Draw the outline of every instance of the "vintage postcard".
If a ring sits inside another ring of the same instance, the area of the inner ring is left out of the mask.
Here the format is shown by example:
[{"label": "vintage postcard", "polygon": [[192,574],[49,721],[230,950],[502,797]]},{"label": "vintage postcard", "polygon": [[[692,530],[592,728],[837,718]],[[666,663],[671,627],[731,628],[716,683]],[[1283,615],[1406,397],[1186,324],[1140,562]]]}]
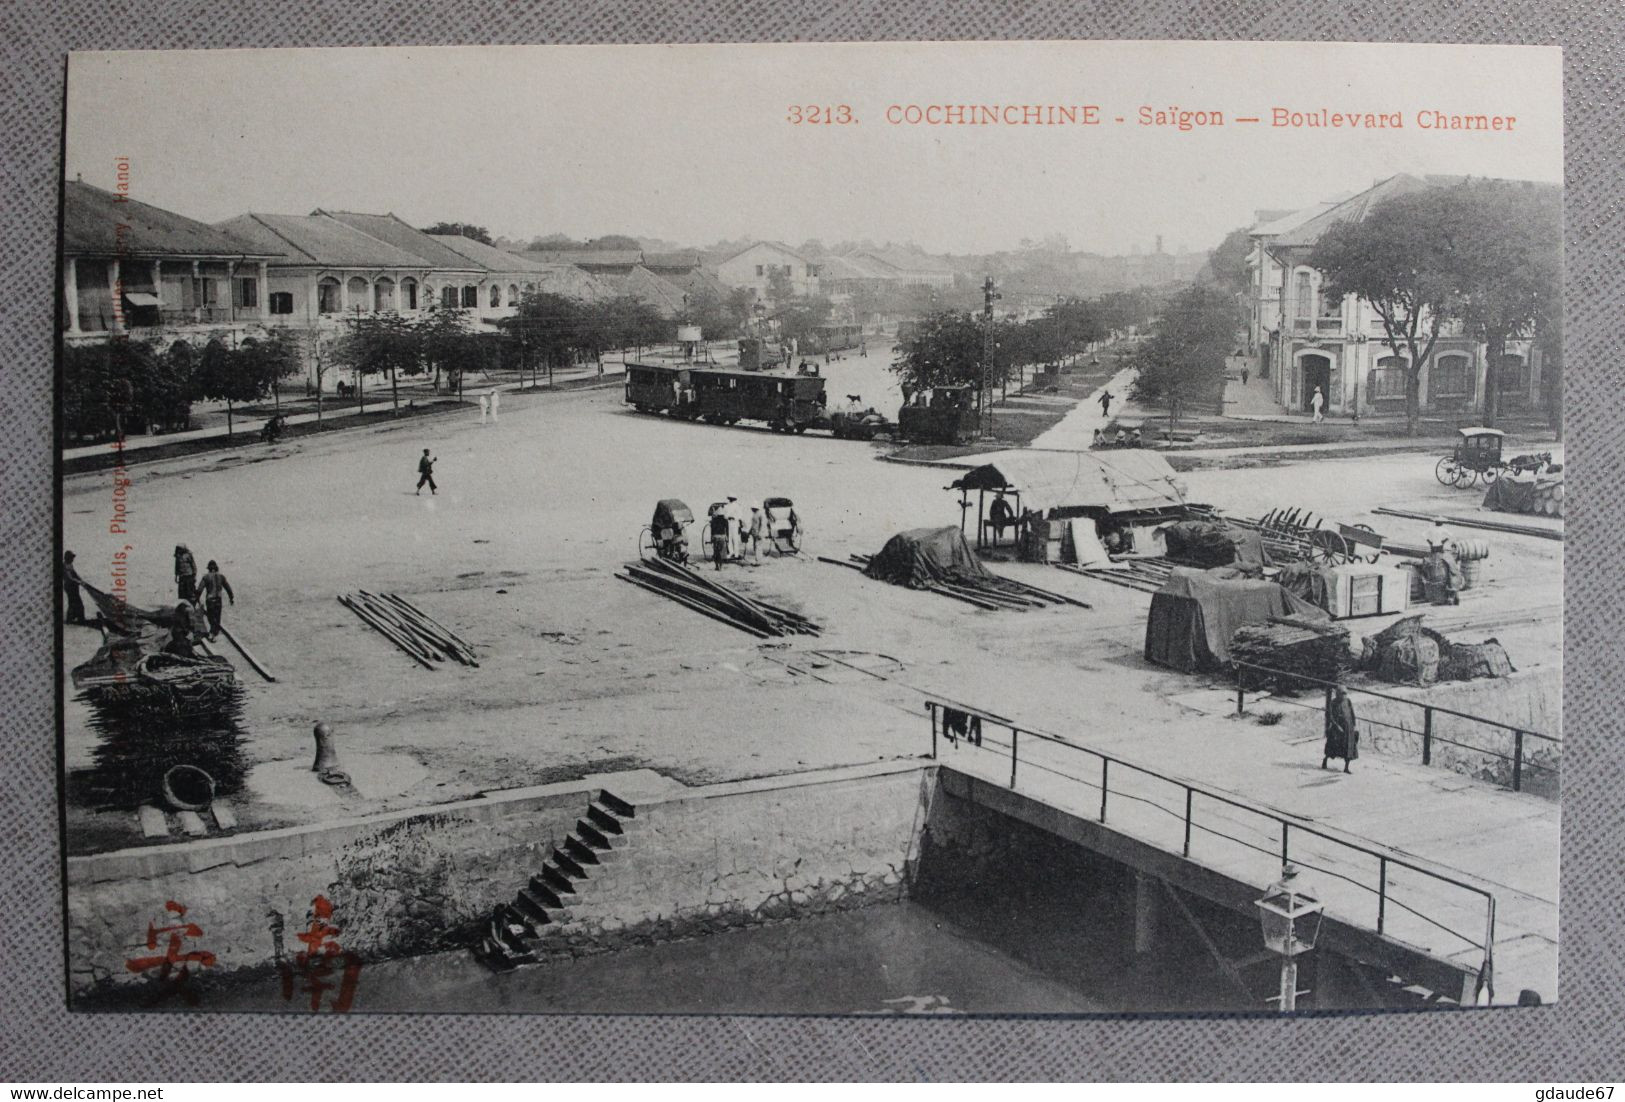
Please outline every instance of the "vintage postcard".
[{"label": "vintage postcard", "polygon": [[1254,1013],[1535,1004],[1556,1000],[1564,541],[1561,53],[1540,47],[1315,43],[997,42],[76,53],[69,59],[59,267],[59,660],[68,999],[79,1010],[925,1014]]}]

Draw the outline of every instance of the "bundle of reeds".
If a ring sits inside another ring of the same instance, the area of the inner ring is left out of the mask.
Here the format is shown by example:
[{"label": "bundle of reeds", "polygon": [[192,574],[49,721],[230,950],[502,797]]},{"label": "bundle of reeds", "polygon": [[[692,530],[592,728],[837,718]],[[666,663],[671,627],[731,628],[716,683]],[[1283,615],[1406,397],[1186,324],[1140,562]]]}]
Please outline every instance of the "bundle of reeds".
[{"label": "bundle of reeds", "polygon": [[338,600],[424,668],[433,669],[436,663],[450,659],[472,667],[479,667],[472,645],[404,598],[390,593],[374,594],[361,590],[353,594],[340,594]]},{"label": "bundle of reeds", "polygon": [[748,597],[699,572],[657,556],[626,565],[625,572],[616,576],[639,587],[666,597],[703,615],[761,638],[778,637],[794,634],[821,635],[821,627],[809,618],[761,599]]}]

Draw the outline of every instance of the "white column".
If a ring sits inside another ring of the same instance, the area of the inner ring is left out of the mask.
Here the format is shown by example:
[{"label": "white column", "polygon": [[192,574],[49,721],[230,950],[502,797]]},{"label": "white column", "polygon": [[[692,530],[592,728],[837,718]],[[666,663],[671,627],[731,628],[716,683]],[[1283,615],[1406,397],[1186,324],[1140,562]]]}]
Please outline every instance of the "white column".
[{"label": "white column", "polygon": [[258,297],[260,316],[264,319],[268,319],[270,315],[269,304],[269,297],[270,291],[268,273],[268,262],[262,260],[257,263]]},{"label": "white column", "polygon": [[64,301],[67,313],[67,333],[76,334],[80,333],[77,282],[76,257],[69,257],[65,259],[64,272]]},{"label": "white column", "polygon": [[192,321],[197,322],[202,320],[202,310],[204,306],[204,295],[201,278],[200,263],[194,259],[191,263],[191,269],[193,308]]},{"label": "white column", "polygon": [[347,316],[350,308],[349,297],[349,277],[341,273],[338,278],[340,291],[340,316]]},{"label": "white column", "polygon": [[108,270],[108,285],[112,306],[109,323],[110,331],[115,332],[122,332],[124,328],[122,313],[122,304],[120,284],[120,260],[115,257],[109,261]]}]

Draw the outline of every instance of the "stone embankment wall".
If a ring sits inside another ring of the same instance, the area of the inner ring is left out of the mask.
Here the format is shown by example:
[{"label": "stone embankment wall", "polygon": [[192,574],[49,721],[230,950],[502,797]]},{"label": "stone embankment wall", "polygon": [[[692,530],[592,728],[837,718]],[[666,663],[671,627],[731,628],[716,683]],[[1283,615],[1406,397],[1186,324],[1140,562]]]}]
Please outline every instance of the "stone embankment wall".
[{"label": "stone embankment wall", "polygon": [[[1513,673],[1508,678],[1438,683],[1422,688],[1372,683],[1369,687],[1415,704],[1350,693],[1361,735],[1360,750],[1419,763],[1422,759],[1424,704],[1453,709],[1561,738],[1562,666],[1548,666]],[[1433,713],[1431,765],[1506,787],[1512,785],[1514,732],[1437,712]],[[1560,743],[1525,735],[1523,742],[1522,791],[1557,799],[1562,759]],[[1319,734],[1323,729],[1322,701],[1317,694],[1304,694],[1292,703],[1248,700],[1248,713],[1280,711],[1285,716],[1276,730],[1294,735]]]},{"label": "stone embankment wall", "polygon": [[639,807],[635,818],[627,822],[625,841],[590,868],[562,921],[542,930],[542,955],[574,956],[617,949],[628,945],[702,935],[734,927],[843,910],[905,898],[925,803],[934,780],[931,770],[915,766],[905,771],[832,780],[791,776],[699,789],[694,795]]},{"label": "stone embankment wall", "polygon": [[[510,901],[585,815],[596,785],[553,786],[351,821],[70,858],[67,871],[71,988],[78,997],[142,980],[125,962],[149,955],[148,930],[177,924],[167,901],[186,907],[185,920],[202,930],[181,948],[216,955],[209,975],[274,968],[304,947],[295,935],[310,928],[313,899],[323,895],[333,906],[334,941],[367,961],[466,944],[499,903]],[[575,951],[590,951],[901,897],[931,770],[911,762],[676,790],[637,804],[623,844],[591,874],[570,922],[560,927]],[[166,949],[169,935],[159,934],[158,951]]]}]

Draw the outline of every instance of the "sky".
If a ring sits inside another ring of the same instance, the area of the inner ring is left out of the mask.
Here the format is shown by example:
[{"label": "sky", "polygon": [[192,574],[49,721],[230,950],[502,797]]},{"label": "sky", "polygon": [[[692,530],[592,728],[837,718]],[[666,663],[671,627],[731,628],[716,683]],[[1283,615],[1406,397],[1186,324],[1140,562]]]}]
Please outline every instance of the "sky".
[{"label": "sky", "polygon": [[[1261,209],[1294,209],[1360,190],[1398,171],[1562,181],[1561,53],[1555,48],[1464,45],[1095,42],[385,48],[74,53],[69,62],[65,174],[111,188],[119,158],[128,158],[130,196],[211,223],[246,212],[298,214],[321,208],[394,213],[416,225],[463,220],[518,239],[557,231],[580,239],[620,232],[702,246],[723,239],[913,241],[933,253],[985,253],[1060,233],[1073,248],[1115,255],[1164,248],[1209,249]],[[1099,126],[928,126],[888,123],[888,109],[937,104],[1096,106]],[[1399,113],[1403,128],[1378,130],[1272,126],[1273,110]],[[1418,112],[1514,117],[1510,130],[1479,132],[1419,129]],[[1139,125],[1140,109],[1222,112],[1225,125],[1188,129]],[[855,124],[791,124],[791,106],[847,106]]]}]

